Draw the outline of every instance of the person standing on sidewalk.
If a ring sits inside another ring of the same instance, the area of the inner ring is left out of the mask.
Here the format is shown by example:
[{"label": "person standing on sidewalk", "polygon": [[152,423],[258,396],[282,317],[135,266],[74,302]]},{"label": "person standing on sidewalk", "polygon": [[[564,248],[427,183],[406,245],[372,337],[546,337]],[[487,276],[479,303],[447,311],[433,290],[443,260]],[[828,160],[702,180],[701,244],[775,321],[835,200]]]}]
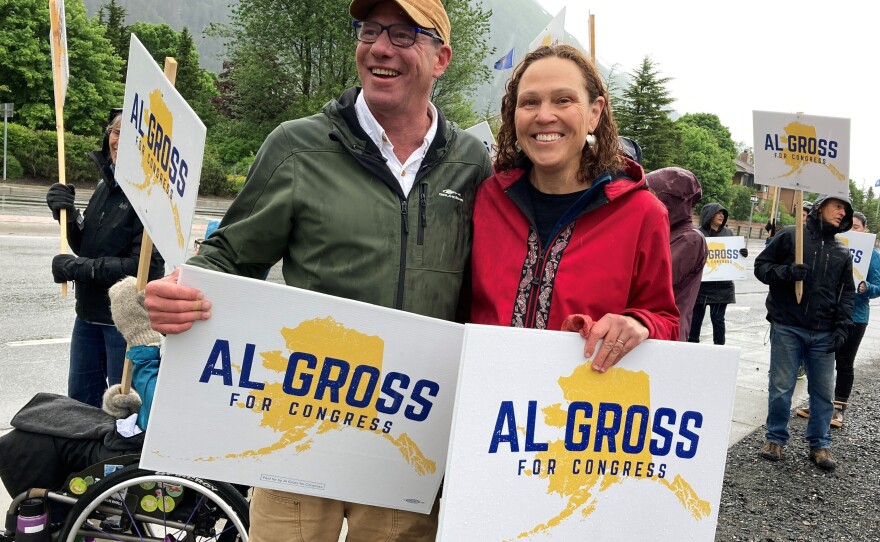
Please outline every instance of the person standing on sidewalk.
[{"label": "person standing on sidewalk", "polygon": [[[875,247],[872,252],[866,280],[860,282],[856,290],[852,316],[853,324],[849,331],[847,339],[841,348],[835,353],[836,369],[836,381],[834,393],[834,412],[830,423],[832,427],[842,427],[844,423],[844,415],[848,407],[848,403],[854,380],[854,361],[869,321],[870,313],[869,300],[880,297],[880,253]],[[856,211],[853,215],[853,222],[852,231],[867,233],[867,219],[863,213]],[[796,413],[801,417],[810,418],[810,408],[797,408]]]},{"label": "person standing on sidewalk", "polygon": [[[809,201],[805,200],[802,205],[802,224],[806,224],[808,215],[811,209],[813,204]],[[803,380],[806,376],[806,371],[803,363],[801,363],[798,368],[797,377],[798,380]]]},{"label": "person standing on sidewalk", "polygon": [[[349,88],[315,115],[282,123],[263,141],[242,191],[229,208],[216,232],[207,238],[189,264],[230,274],[260,278],[281,259],[284,281],[291,286],[446,320],[455,320],[471,249],[473,204],[478,185],[492,173],[489,154],[481,141],[450,123],[430,101],[434,81],[444,73],[452,57],[450,21],[440,0],[377,1],[355,0],[348,7],[354,23],[356,69],[362,86]],[[438,526],[439,495],[430,515],[263,488],[255,488],[250,509],[249,541],[336,541],[347,519],[349,540],[368,542],[434,542]],[[176,273],[147,285],[145,304],[155,331],[179,334],[210,315],[211,305],[198,290],[178,285]]]},{"label": "person standing on sidewalk", "polygon": [[702,273],[707,259],[708,249],[706,240],[700,230],[693,227],[693,211],[695,204],[699,203],[702,195],[701,185],[693,173],[685,169],[677,167],[668,167],[653,171],[646,176],[647,184],[650,189],[667,209],[670,223],[670,243],[672,270],[672,286],[680,316],[679,341],[688,341],[694,307],[701,285]]},{"label": "person standing on sidewalk", "polygon": [[[765,441],[759,453],[764,459],[779,461],[789,438],[788,423],[798,364],[803,360],[807,372],[809,400],[811,413],[805,434],[810,449],[809,458],[824,470],[833,470],[838,466],[831,453],[830,421],[833,413],[834,355],[845,343],[851,323],[854,293],[851,258],[848,250],[834,235],[850,230],[853,222],[853,211],[849,200],[838,196],[821,196],[816,201],[803,228],[803,264],[795,264],[795,226],[784,227],[756,259],[754,274],[762,282],[770,286],[766,301],[771,343],[768,400]],[[803,280],[803,293],[800,304],[796,298],[795,283]]]},{"label": "person standing on sidewalk", "polygon": [[[55,283],[73,282],[76,296],[76,317],[71,338],[68,383],[68,395],[72,398],[97,407],[101,407],[104,390],[121,381],[127,342],[113,324],[108,289],[125,276],[137,276],[143,230],[143,225],[122,189],[114,179],[121,121],[121,110],[112,110],[110,122],[105,131],[101,150],[89,154],[102,175],[82,215],[74,205],[75,189],[73,185],[56,183],[47,191],[47,203],[55,219],[60,221],[60,211],[65,208],[67,239],[74,254],[58,254],[53,259],[51,268]],[[155,247],[150,258],[149,280],[161,278],[164,273],[164,261]]]},{"label": "person standing on sidewalk", "polygon": [[[713,333],[713,344],[718,345],[724,345],[726,331],[725,316],[727,304],[735,303],[735,289],[733,281],[706,281],[701,283],[694,306],[688,342],[700,343],[700,333],[707,306],[709,307]],[[708,203],[702,209],[700,215],[700,231],[709,243],[713,237],[726,237],[733,236],[732,232],[726,225],[728,218],[728,210],[718,203]],[[742,248],[739,252],[742,257],[748,257],[748,248]]]}]

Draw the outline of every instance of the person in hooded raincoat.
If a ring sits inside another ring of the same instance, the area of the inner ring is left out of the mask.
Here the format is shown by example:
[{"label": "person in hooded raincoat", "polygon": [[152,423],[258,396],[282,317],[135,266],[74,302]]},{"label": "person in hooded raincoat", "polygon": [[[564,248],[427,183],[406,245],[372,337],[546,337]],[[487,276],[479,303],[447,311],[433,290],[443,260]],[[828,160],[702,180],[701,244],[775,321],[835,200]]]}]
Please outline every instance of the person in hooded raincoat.
[{"label": "person in hooded raincoat", "polygon": [[694,227],[692,218],[694,206],[700,201],[702,194],[701,185],[693,173],[685,169],[677,167],[669,167],[653,171],[646,176],[649,188],[667,208],[670,226],[670,244],[672,267],[672,279],[676,305],[680,314],[680,341],[688,341],[694,306],[700,289],[702,274],[708,256],[708,247],[704,235]]},{"label": "person in hooded raincoat", "polygon": [[[687,341],[695,343],[699,343],[701,329],[707,305],[709,308],[713,331],[713,343],[717,345],[724,345],[726,329],[725,318],[727,304],[735,303],[735,289],[733,281],[702,281],[694,308],[690,331]],[[726,227],[728,219],[728,210],[718,203],[708,203],[702,209],[700,215],[700,231],[706,238],[734,236],[732,231]],[[748,249],[744,248],[739,250],[742,257],[748,257]]]}]

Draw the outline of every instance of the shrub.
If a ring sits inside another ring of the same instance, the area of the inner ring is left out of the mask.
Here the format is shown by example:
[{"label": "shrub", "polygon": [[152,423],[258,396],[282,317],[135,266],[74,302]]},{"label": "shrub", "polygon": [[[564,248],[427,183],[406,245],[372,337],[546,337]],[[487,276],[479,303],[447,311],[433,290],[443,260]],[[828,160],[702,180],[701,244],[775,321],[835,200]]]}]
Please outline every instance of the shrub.
[{"label": "shrub", "polygon": [[7,152],[5,165],[6,179],[18,179],[24,176],[24,171],[20,163],[15,156]]},{"label": "shrub", "polygon": [[233,194],[233,188],[219,159],[215,150],[211,147],[206,145],[205,153],[203,158],[201,174],[199,185],[199,195],[206,195],[223,196]]},{"label": "shrub", "polygon": [[[16,124],[8,124],[8,152],[16,158],[23,170],[23,174],[37,178],[55,180],[59,179],[57,137],[54,131],[33,130]],[[99,175],[94,164],[88,157],[88,153],[101,147],[101,140],[97,137],[65,133],[65,175],[67,181],[88,184],[96,184]]]}]

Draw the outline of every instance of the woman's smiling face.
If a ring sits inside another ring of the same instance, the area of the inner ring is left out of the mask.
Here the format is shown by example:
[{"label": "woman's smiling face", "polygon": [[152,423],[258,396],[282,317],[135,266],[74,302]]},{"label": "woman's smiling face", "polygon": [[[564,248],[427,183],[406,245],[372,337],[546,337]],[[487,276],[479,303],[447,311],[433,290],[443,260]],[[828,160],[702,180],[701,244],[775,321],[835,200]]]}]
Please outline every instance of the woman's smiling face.
[{"label": "woman's smiling face", "polygon": [[572,61],[556,57],[548,57],[534,62],[524,72],[519,84],[515,115],[515,128],[517,140],[523,151],[538,169],[555,170],[579,167],[582,152],[587,135],[595,129],[605,102],[602,98],[591,102],[583,76],[577,65]]}]

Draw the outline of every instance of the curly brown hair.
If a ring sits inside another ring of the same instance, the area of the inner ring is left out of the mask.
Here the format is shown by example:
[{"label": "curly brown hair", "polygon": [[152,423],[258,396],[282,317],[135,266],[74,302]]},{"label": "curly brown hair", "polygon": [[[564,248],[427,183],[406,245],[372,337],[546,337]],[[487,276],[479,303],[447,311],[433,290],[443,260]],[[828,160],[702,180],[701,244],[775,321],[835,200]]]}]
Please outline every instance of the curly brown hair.
[{"label": "curly brown hair", "polygon": [[593,62],[577,49],[568,45],[554,45],[541,47],[527,54],[523,60],[519,63],[507,85],[505,94],[502,100],[501,115],[502,124],[499,130],[495,163],[495,170],[500,172],[522,166],[524,162],[529,168],[532,162],[516,145],[515,116],[520,82],[525,71],[535,62],[546,58],[555,57],[571,61],[579,68],[586,84],[586,90],[592,103],[598,97],[605,98],[605,105],[601,113],[599,122],[593,134],[597,140],[595,147],[591,150],[588,145],[584,145],[578,176],[578,181],[585,183],[591,182],[606,172],[616,172],[624,169],[624,161],[620,153],[616,123],[612,115],[610,97],[606,87]]}]

